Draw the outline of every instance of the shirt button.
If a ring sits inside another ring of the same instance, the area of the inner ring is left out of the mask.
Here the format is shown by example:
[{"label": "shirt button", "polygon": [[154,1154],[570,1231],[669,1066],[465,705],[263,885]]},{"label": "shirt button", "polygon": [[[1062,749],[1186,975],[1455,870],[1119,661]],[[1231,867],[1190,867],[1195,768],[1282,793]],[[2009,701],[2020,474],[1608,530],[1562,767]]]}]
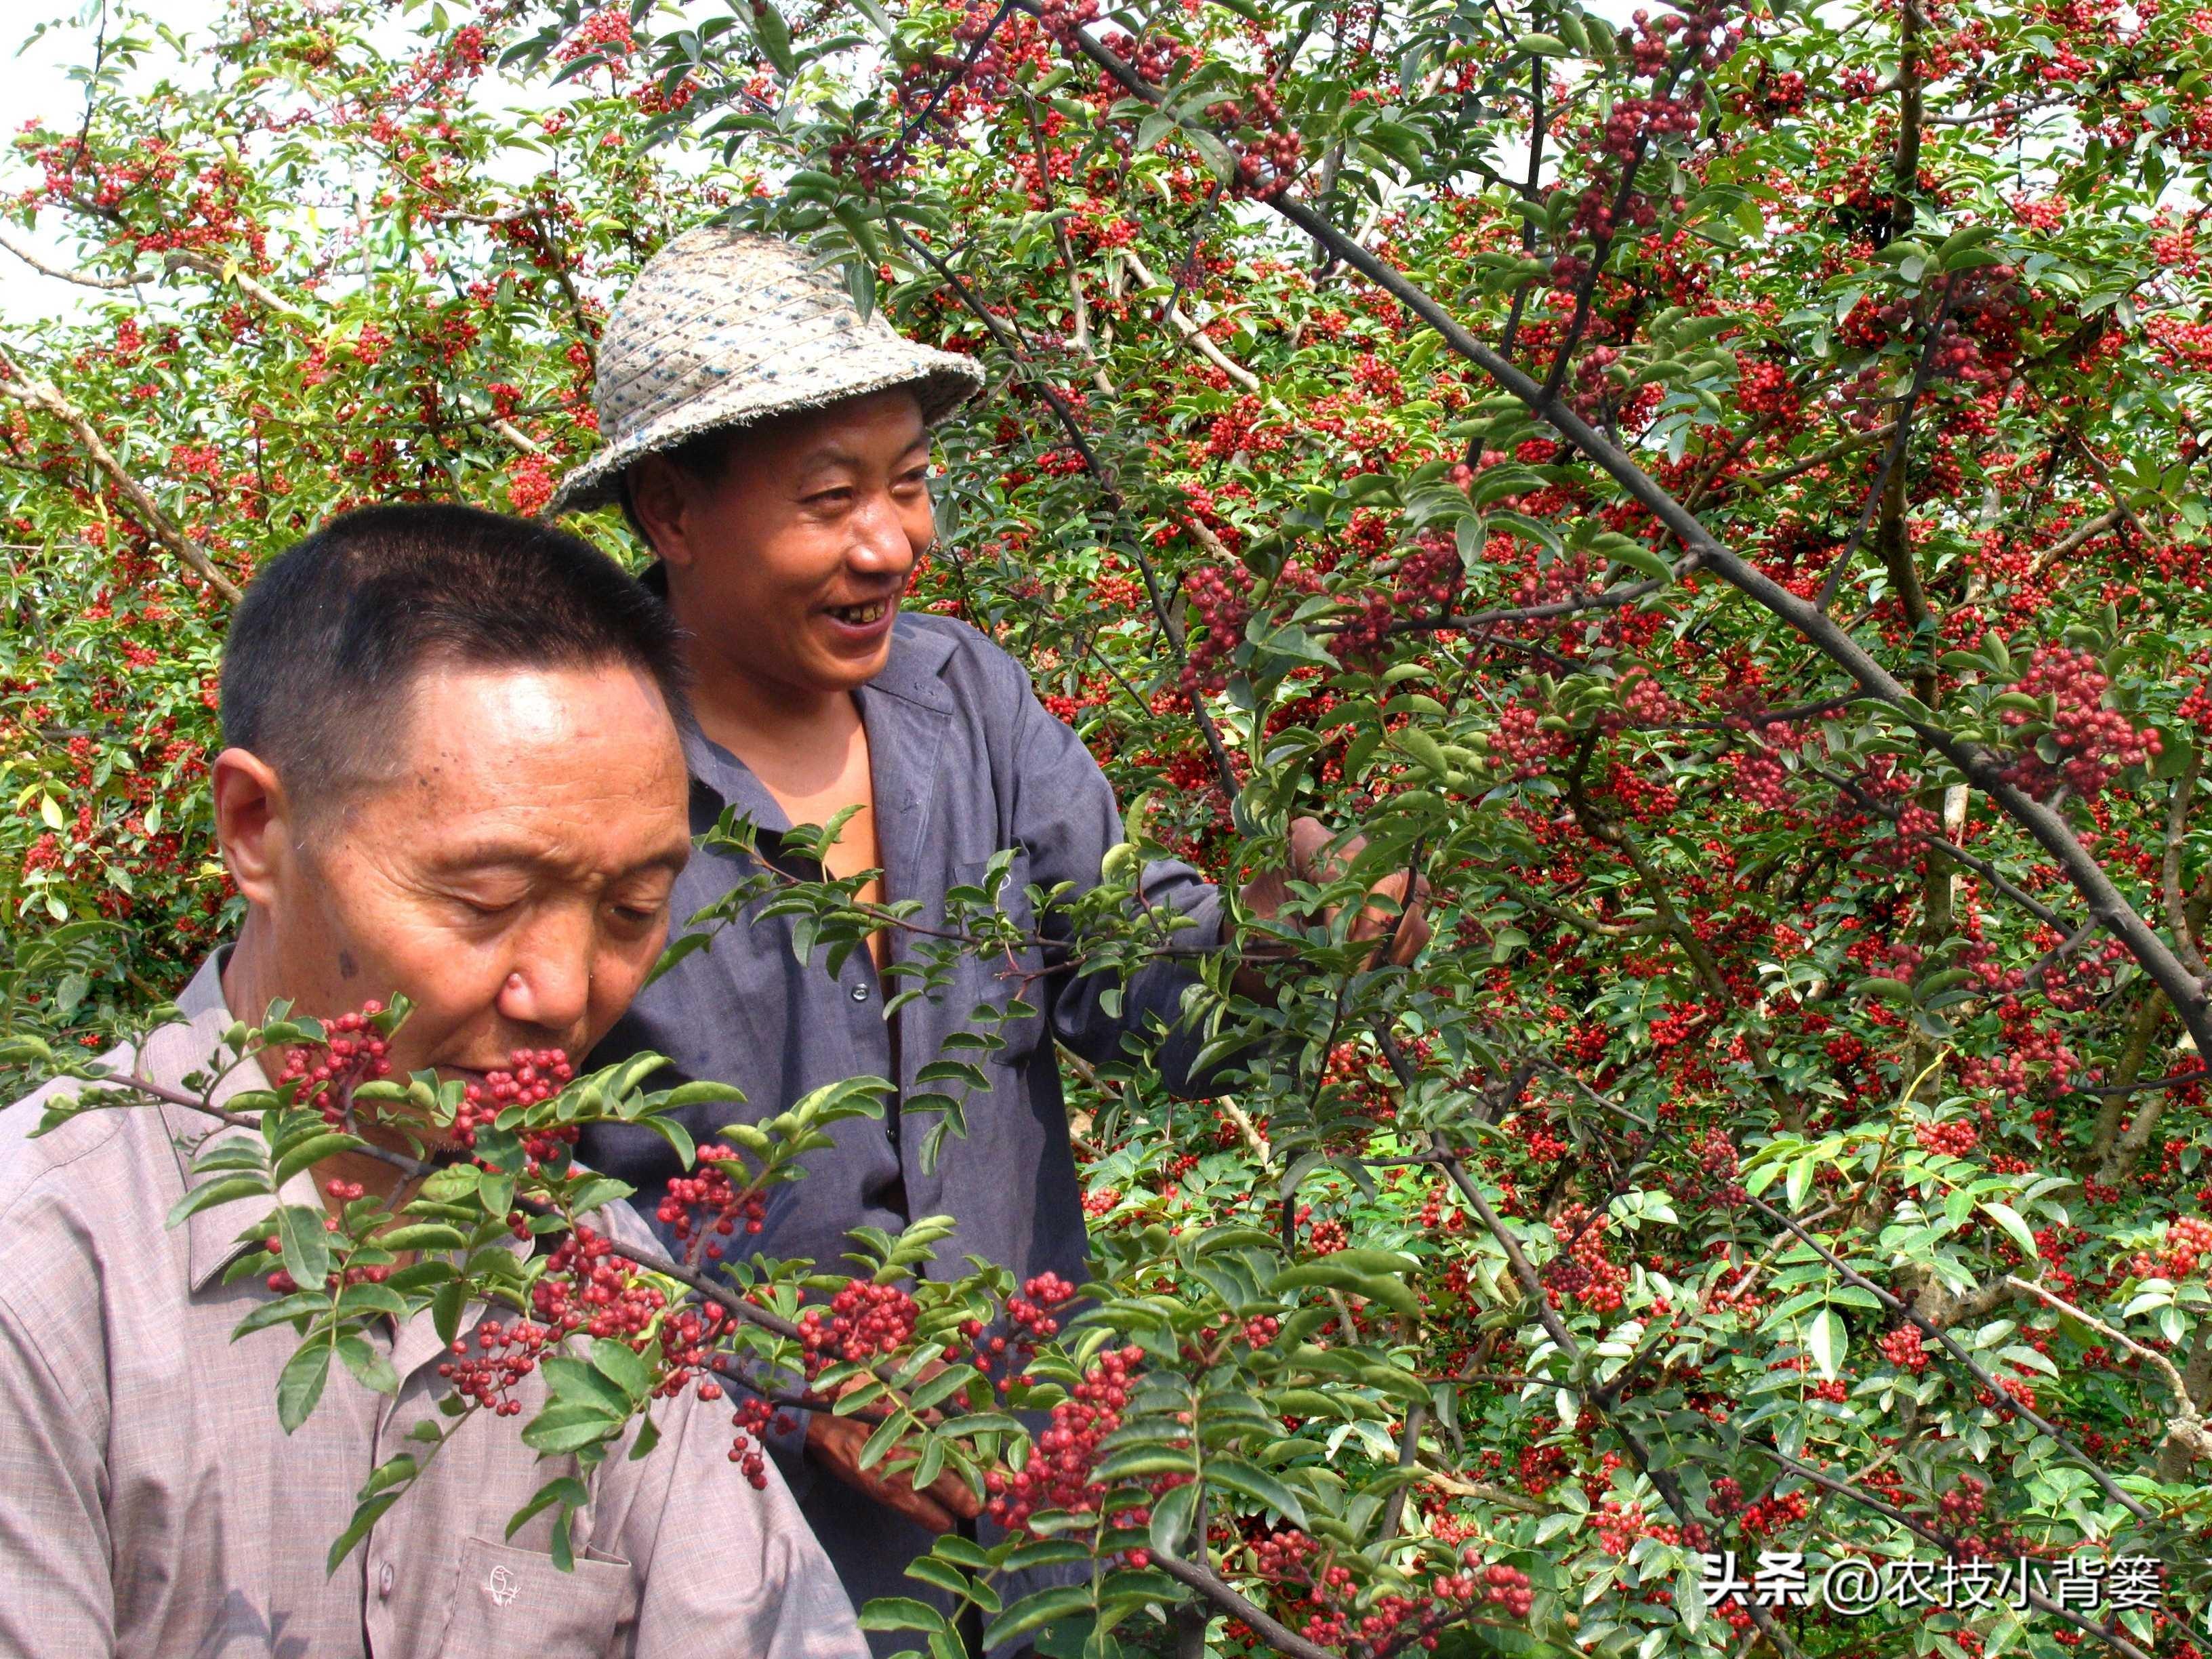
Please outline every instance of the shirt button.
[{"label": "shirt button", "polygon": [[864,1003],[868,1000],[868,990],[865,984],[857,983],[851,987],[850,993],[851,1000],[856,1003]]},{"label": "shirt button", "polygon": [[379,1572],[378,1585],[380,1598],[388,1598],[392,1593],[396,1580],[395,1567],[387,1560],[381,1566]]}]

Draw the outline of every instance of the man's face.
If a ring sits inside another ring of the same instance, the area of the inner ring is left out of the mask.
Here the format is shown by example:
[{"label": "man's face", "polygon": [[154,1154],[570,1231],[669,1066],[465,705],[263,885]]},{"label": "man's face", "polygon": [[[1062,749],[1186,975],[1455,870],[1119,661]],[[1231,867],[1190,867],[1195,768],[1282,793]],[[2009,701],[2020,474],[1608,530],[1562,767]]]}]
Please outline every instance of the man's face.
[{"label": "man's face", "polygon": [[[738,440],[720,476],[709,483],[682,477],[659,461],[668,489],[641,491],[641,509],[671,572],[671,595],[678,615],[723,666],[758,682],[805,695],[850,690],[876,676],[888,658],[895,613],[916,562],[935,535],[927,483],[928,439],[914,393],[895,389],[770,422]],[[673,528],[653,522],[652,498],[672,494],[681,500]]]},{"label": "man's face", "polygon": [[416,1010],[395,1036],[390,1058],[395,1076],[428,1066],[469,1079],[504,1066],[514,1048],[560,1047],[579,1060],[621,1015],[653,965],[665,935],[672,883],[690,854],[686,773],[676,731],[656,688],[625,665],[538,671],[430,666],[416,681],[386,780],[362,786],[347,799],[270,826],[265,877],[249,892],[270,924],[270,980],[305,1013],[331,1015],[404,993]]}]

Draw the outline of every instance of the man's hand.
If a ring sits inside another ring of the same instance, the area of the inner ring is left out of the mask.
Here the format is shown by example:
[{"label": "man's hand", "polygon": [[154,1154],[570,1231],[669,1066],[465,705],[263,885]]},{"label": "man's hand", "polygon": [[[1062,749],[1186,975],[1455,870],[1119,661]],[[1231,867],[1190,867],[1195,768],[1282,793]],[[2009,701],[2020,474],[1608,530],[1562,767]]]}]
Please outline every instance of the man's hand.
[{"label": "man's hand", "polygon": [[[1365,846],[1364,837],[1355,836],[1335,858],[1324,858],[1332,836],[1325,826],[1312,817],[1293,818],[1289,827],[1291,869],[1265,872],[1241,889],[1242,902],[1255,915],[1266,919],[1309,920],[1291,908],[1290,881],[1296,880],[1320,885],[1340,878],[1345,867]],[[1401,914],[1371,904],[1364,907],[1349,933],[1352,941],[1390,939],[1388,962],[1400,967],[1410,963],[1430,938],[1425,915],[1425,883],[1418,884],[1409,901],[1407,895],[1408,872],[1401,869],[1375,884],[1369,890],[1370,898],[1381,896],[1402,908]],[[1255,968],[1246,964],[1237,969],[1237,988],[1242,994],[1259,999],[1267,995],[1265,981]],[[1334,908],[1324,910],[1320,919],[1324,926],[1333,924],[1337,913]]]},{"label": "man's hand", "polygon": [[849,1486],[935,1534],[951,1532],[961,1518],[975,1518],[981,1506],[963,1481],[949,1471],[940,1474],[927,1488],[917,1492],[906,1474],[891,1474],[884,1468],[889,1457],[868,1470],[860,1468],[859,1456],[878,1424],[864,1415],[838,1418],[824,1408],[811,1413],[806,1432],[806,1456]]}]

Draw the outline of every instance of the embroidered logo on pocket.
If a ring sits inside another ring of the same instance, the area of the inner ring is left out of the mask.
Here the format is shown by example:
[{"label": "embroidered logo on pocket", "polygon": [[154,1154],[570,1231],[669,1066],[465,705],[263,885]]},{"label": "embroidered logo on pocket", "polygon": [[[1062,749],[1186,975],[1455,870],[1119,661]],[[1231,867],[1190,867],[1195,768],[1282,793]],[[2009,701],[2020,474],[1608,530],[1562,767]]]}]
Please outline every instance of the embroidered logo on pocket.
[{"label": "embroidered logo on pocket", "polygon": [[494,1565],[485,1583],[486,1589],[495,1606],[505,1607],[514,1602],[520,1595],[520,1583],[505,1565]]}]

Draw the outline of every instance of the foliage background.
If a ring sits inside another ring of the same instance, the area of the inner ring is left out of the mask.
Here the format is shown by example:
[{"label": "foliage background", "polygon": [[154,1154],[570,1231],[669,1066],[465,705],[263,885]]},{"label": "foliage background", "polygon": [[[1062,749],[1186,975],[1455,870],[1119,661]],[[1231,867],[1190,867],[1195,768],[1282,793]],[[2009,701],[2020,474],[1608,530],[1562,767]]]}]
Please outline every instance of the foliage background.
[{"label": "foliage background", "polygon": [[[422,495],[536,511],[592,434],[592,340],[629,276],[669,233],[720,211],[806,238],[906,330],[985,361],[994,391],[944,441],[940,543],[913,599],[986,629],[1099,754],[1145,840],[1229,877],[1273,858],[1290,811],[1367,829],[1373,866],[1416,865],[1437,894],[1437,942],[1412,974],[1375,973],[1318,933],[1277,1007],[1215,1010],[1286,1035],[1228,1103],[1169,1103],[1136,1063],[1082,1079],[1083,1148],[1109,1325],[1185,1389],[1219,1474],[1191,1554],[1323,1646],[1381,1653],[1413,1640],[1625,1654],[1763,1643],[1813,1651],[2195,1650],[2181,1614],[2204,1601],[2212,1388],[2212,1201],[2203,1087],[2207,501],[2198,469],[2212,301],[2197,248],[2212,130],[2203,14],[2149,3],[1759,7],[1667,27],[1556,3],[1168,4],[1083,21],[1070,6],[339,6],[246,0],[192,40],[111,6],[79,20],[84,98],[14,137],[9,214],[70,248],[81,312],[0,330],[0,518],[8,552],[0,702],[0,882],[15,945],[0,987],[10,1029],[102,1048],[181,981],[236,918],[210,843],[204,791],[222,619],[257,563],[350,502]],[[2167,1614],[1945,1613],[1775,1619],[1703,1605],[1695,1550],[2155,1555],[2169,1564]],[[1249,1642],[1249,1620],[1173,1614],[1185,1588],[1138,1570],[1052,1612],[1063,1642]],[[1535,380],[1517,395],[1369,280],[1360,248]],[[1463,1550],[1534,1579],[1534,1600],[1423,1625]],[[1200,1245],[1223,1227],[1257,1225],[1280,1257],[1224,1274]],[[1802,609],[1811,600],[1903,687],[1878,696]],[[1077,1532],[1104,1561],[1131,1547],[1092,1516]],[[1283,1549],[1311,1536],[1341,1582]],[[1572,446],[1531,402],[1589,423]]]}]

